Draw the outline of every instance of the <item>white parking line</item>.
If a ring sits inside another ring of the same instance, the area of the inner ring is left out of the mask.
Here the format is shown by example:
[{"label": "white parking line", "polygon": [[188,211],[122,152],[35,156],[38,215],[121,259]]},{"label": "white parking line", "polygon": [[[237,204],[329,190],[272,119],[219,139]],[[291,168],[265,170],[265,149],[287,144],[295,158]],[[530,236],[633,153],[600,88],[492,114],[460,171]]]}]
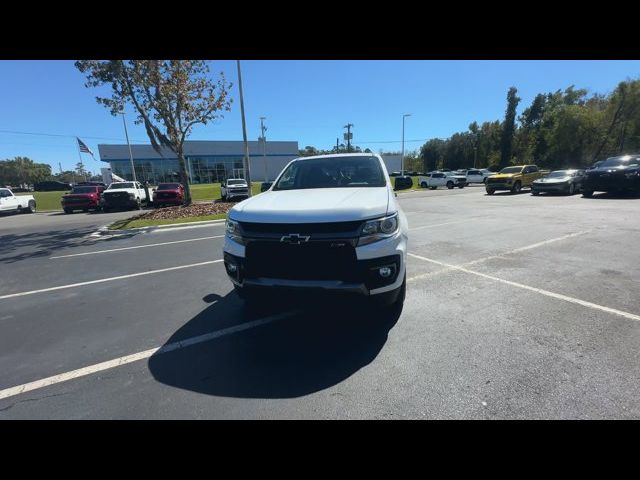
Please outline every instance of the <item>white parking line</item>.
[{"label": "white parking line", "polygon": [[443,223],[435,224],[424,225],[412,228],[409,228],[409,231],[412,231],[425,228],[430,228],[448,225],[460,223],[468,223],[475,219],[467,219],[463,220],[460,220],[448,222]]},{"label": "white parking line", "polygon": [[515,282],[468,269],[461,266],[452,265],[432,259],[410,253],[407,254],[418,259],[445,267],[449,269],[461,271],[470,274],[478,276],[505,284],[537,293],[546,296],[583,306],[589,308],[617,315],[631,320],[640,321],[640,315],[637,315],[597,304],[546,290]]},{"label": "white parking line", "polygon": [[[438,271],[421,274],[408,278],[407,281],[413,281],[433,276],[451,271],[458,267],[466,267],[494,259],[501,258],[505,256],[536,248],[556,242],[588,233],[593,230],[586,230],[554,238],[522,247],[517,248],[503,253],[486,257],[479,259],[455,266],[448,267]],[[413,254],[409,253],[409,255],[416,256]]]},{"label": "white parking line", "polygon": [[148,358],[154,355],[158,355],[174,351],[229,335],[261,326],[295,315],[297,312],[293,311],[271,316],[190,338],[132,354],[67,372],[24,384],[0,390],[0,400],[31,391],[85,376]]},{"label": "white parking line", "polygon": [[191,239],[157,243],[138,246],[126,247],[103,250],[74,254],[55,256],[49,258],[51,259],[56,259],[74,257],[98,254],[137,249],[182,243],[199,241],[220,238],[224,237],[224,235],[219,235],[215,236],[210,236]]},{"label": "white parking line", "polygon": [[54,291],[101,283],[118,280],[153,274],[201,266],[218,263],[223,261],[223,259],[217,259],[219,260],[214,260],[179,266],[131,274],[105,278],[101,279],[53,287],[17,293],[0,296],[0,300],[29,295]]}]

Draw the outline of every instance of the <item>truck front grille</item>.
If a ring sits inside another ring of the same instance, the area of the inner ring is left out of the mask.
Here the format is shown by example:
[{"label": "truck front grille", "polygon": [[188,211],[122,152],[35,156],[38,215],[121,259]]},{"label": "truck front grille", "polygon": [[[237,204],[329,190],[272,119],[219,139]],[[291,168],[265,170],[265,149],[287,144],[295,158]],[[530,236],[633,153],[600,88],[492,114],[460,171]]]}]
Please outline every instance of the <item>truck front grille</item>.
[{"label": "truck front grille", "polygon": [[354,246],[349,242],[339,241],[312,241],[298,245],[294,245],[277,241],[255,241],[249,242],[246,248],[245,269],[245,278],[271,278],[295,280],[339,280],[347,282],[355,282],[358,276],[357,267],[357,259]]}]

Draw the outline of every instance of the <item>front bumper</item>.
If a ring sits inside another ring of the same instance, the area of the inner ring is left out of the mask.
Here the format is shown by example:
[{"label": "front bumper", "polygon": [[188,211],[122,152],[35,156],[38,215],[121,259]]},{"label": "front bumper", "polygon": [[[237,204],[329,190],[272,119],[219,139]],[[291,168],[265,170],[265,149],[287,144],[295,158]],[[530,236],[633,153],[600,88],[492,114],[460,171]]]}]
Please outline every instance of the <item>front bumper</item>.
[{"label": "front bumper", "polygon": [[[372,296],[395,292],[401,287],[405,276],[406,266],[406,251],[407,239],[404,233],[400,232],[393,237],[381,241],[355,248],[356,256],[356,264],[348,280],[321,279],[275,278],[259,276],[245,277],[247,261],[246,256],[246,247],[225,237],[224,250],[224,261],[227,274],[236,287],[241,288],[267,290],[328,293],[346,294],[360,296]],[[387,278],[380,277],[381,267],[390,267],[393,273]],[[305,265],[295,265],[294,268],[305,269]]]},{"label": "front bumper", "polygon": [[486,187],[486,189],[499,190],[510,190],[512,189],[514,184],[513,182],[509,183],[504,182],[496,183],[491,183],[487,182]]},{"label": "front bumper", "polygon": [[92,209],[99,208],[100,205],[98,201],[86,200],[88,201],[65,202],[60,202],[63,209],[71,210],[76,209]]},{"label": "front bumper", "polygon": [[227,190],[226,195],[227,199],[236,198],[241,198],[248,197],[248,189],[244,189],[240,190]]},{"label": "front bumper", "polygon": [[536,192],[553,192],[558,193],[567,192],[569,189],[569,183],[563,182],[565,183],[544,183],[540,184],[532,183],[531,189]]},{"label": "front bumper", "polygon": [[594,178],[587,177],[583,183],[582,188],[583,191],[602,191],[606,192],[625,191],[631,191],[640,192],[640,177],[636,175],[629,178],[623,175],[615,175],[611,174],[606,176],[602,175]]},{"label": "front bumper", "polygon": [[108,208],[131,208],[137,206],[137,200],[134,198],[128,197],[117,197],[113,198],[109,197],[103,197],[101,201],[101,206]]}]

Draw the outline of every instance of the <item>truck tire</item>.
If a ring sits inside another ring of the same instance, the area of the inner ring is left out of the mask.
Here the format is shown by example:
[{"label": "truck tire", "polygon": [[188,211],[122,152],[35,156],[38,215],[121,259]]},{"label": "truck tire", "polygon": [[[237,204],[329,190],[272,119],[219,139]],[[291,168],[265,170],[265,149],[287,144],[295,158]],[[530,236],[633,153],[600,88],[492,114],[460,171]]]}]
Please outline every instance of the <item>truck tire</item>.
[{"label": "truck tire", "polygon": [[428,186],[426,182],[422,182],[421,185],[421,187],[426,189]]},{"label": "truck tire", "polygon": [[533,190],[532,188],[531,193],[534,196],[539,196],[539,194],[540,192],[536,190]]},{"label": "truck tire", "polygon": [[460,189],[464,188],[465,184],[459,184],[458,187]]},{"label": "truck tire", "polygon": [[582,196],[586,198],[591,198],[593,195],[594,191],[590,190],[583,190],[582,192]]},{"label": "truck tire", "polygon": [[486,193],[489,195],[493,195],[495,192],[495,190],[491,188],[486,188]]},{"label": "truck tire", "polygon": [[514,194],[520,193],[522,186],[521,188],[521,183],[520,181],[516,181],[513,186],[511,190],[511,193]]},{"label": "truck tire", "polygon": [[71,209],[65,208],[64,211],[65,214],[69,214],[73,213],[73,210]]},{"label": "truck tire", "polygon": [[452,181],[448,181],[446,185],[447,188],[449,189],[453,189],[454,187],[454,185]]}]

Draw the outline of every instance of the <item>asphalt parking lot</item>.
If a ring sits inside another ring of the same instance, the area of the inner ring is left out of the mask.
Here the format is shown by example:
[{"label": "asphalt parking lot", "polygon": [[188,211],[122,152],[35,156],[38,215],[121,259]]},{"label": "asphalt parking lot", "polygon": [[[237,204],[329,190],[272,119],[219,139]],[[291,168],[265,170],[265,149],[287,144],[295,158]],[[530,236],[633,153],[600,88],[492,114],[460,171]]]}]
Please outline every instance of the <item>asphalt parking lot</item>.
[{"label": "asphalt parking lot", "polygon": [[0,216],[0,419],[95,418],[210,418],[217,419],[272,418],[563,419],[640,418],[640,264],[638,260],[640,198],[539,196],[499,193],[488,197],[480,185],[463,189],[410,192],[398,196],[411,225],[407,299],[400,317],[381,321],[326,303],[325,308],[301,309],[284,301],[260,311],[246,310],[234,292],[221,264],[223,224],[177,228],[99,239],[90,236],[99,226],[132,213]]}]

